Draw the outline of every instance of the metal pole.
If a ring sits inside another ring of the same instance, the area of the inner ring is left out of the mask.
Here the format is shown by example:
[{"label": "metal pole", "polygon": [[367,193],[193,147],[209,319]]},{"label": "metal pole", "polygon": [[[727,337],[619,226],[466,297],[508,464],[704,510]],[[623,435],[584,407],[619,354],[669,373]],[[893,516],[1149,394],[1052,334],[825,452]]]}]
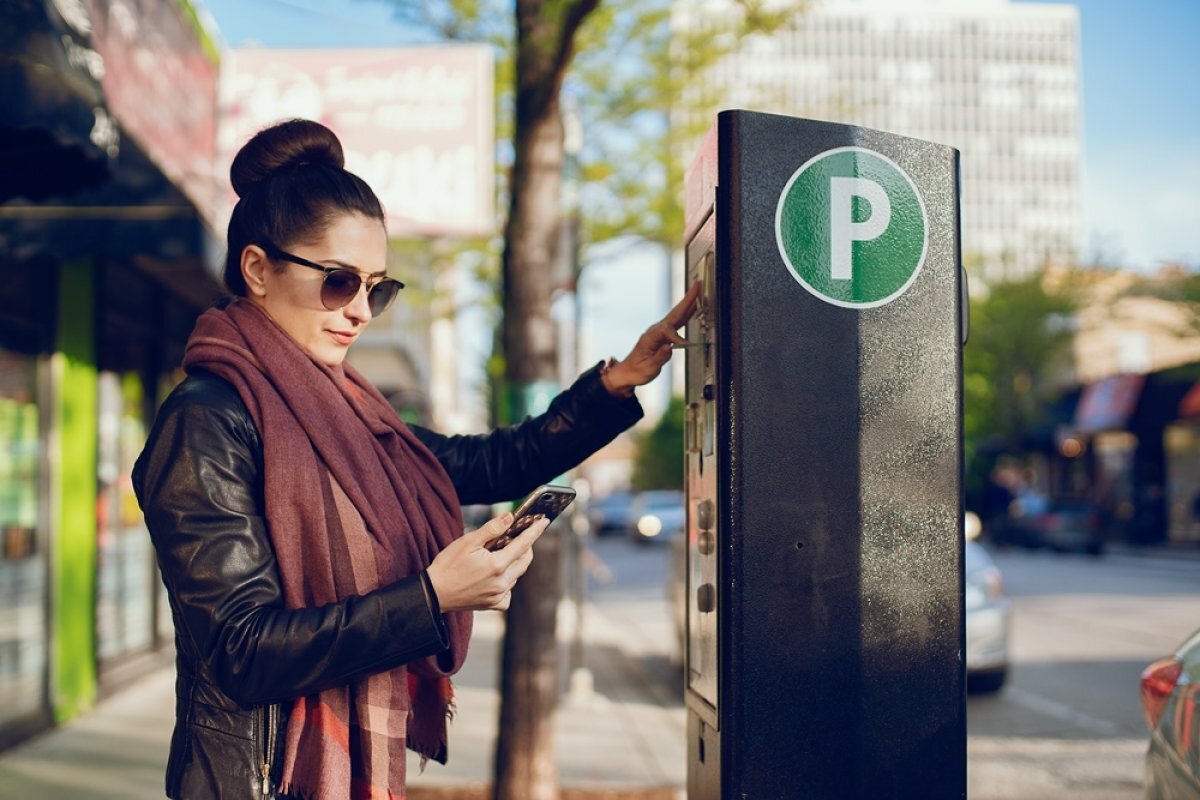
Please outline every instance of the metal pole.
[{"label": "metal pole", "polygon": [[[578,105],[570,95],[563,95],[561,103],[564,133],[565,169],[564,183],[565,217],[565,243],[568,248],[569,286],[573,293],[574,357],[574,372],[580,371],[583,360],[582,324],[580,236],[581,231],[579,158],[583,142],[583,130]],[[578,478],[573,482],[577,492],[570,521],[570,589],[574,610],[573,634],[569,649],[569,701],[578,704],[588,704],[593,697],[594,677],[586,663],[584,637],[586,590],[586,573],[585,569],[586,537],[590,526],[587,512],[588,486],[586,479]]]}]

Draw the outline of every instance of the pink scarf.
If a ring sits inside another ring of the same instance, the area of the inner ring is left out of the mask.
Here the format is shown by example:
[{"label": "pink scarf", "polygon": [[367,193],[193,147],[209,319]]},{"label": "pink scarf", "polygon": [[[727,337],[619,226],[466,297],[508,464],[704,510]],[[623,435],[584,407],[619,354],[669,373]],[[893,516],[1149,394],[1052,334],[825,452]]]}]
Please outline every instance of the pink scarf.
[{"label": "pink scarf", "polygon": [[[420,572],[463,530],[460,505],[450,479],[433,454],[419,442],[379,392],[350,367],[332,368],[317,362],[254,303],[236,298],[224,308],[211,308],[200,317],[187,345],[183,366],[207,370],[232,383],[247,406],[263,442],[265,516],[278,564],[287,609],[316,607],[362,594]],[[445,761],[447,719],[453,708],[449,678],[465,660],[472,621],[469,611],[444,615],[452,646],[440,659],[432,657],[371,676],[355,684],[295,699],[288,724],[281,792],[313,800],[405,797],[405,745],[428,758]]]}]

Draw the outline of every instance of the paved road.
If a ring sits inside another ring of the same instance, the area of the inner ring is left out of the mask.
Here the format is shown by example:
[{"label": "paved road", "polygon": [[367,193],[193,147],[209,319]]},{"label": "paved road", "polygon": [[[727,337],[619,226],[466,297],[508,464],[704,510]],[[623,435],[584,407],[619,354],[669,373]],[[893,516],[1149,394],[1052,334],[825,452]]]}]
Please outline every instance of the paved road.
[{"label": "paved road", "polygon": [[[1009,550],[996,555],[1014,602],[1014,664],[1009,685],[996,696],[971,696],[968,701],[969,797],[973,800],[1129,800],[1139,797],[1147,736],[1138,696],[1138,677],[1147,663],[1172,651],[1200,622],[1200,559],[1175,560],[1115,554],[1097,558]],[[592,589],[591,600],[610,609],[636,599],[638,613],[661,619],[662,639],[646,646],[663,657],[649,662],[663,692],[679,692],[679,676],[667,661],[673,636],[663,586],[667,560],[666,547],[636,547],[617,537],[598,540],[595,552],[614,575],[611,583]]]},{"label": "paved road", "polygon": [[1140,796],[1147,734],[1138,697],[1140,671],[1151,661],[1169,653],[1200,623],[1200,559],[1173,560],[1113,554],[1101,558],[1010,551],[997,555],[1014,603],[1014,666],[1010,685],[994,698],[971,698],[968,705],[970,797],[974,800],[1036,800],[1058,798],[1077,800],[1127,800]]}]

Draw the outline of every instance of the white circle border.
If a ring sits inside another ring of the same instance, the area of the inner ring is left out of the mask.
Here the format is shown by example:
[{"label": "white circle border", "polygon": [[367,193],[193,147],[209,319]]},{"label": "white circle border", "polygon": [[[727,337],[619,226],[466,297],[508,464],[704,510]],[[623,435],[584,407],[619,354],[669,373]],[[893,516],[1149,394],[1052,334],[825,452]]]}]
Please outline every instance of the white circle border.
[{"label": "white circle border", "polygon": [[[880,307],[893,301],[905,293],[916,280],[923,268],[928,249],[929,229],[928,213],[921,192],[907,172],[886,155],[862,146],[853,145],[833,148],[812,156],[792,174],[780,194],[775,215],[775,231],[777,247],[790,275],[808,292],[824,302],[844,308],[861,309]],[[879,158],[897,171],[908,183],[912,189],[919,205],[923,223],[923,236],[922,249],[917,265],[908,280],[892,294],[879,300],[863,303],[854,303],[829,297],[805,281],[785,250],[782,240],[782,215],[783,207],[792,186],[802,173],[822,159],[843,152],[860,152]]]}]

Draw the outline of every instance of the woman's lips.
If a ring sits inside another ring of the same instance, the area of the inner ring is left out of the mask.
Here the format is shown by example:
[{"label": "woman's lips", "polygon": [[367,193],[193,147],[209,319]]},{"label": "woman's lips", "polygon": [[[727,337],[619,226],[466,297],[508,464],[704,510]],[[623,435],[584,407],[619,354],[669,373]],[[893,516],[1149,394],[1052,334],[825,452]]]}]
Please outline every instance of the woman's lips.
[{"label": "woman's lips", "polygon": [[356,339],[357,335],[356,333],[333,331],[327,331],[330,335],[337,343],[348,346]]}]

